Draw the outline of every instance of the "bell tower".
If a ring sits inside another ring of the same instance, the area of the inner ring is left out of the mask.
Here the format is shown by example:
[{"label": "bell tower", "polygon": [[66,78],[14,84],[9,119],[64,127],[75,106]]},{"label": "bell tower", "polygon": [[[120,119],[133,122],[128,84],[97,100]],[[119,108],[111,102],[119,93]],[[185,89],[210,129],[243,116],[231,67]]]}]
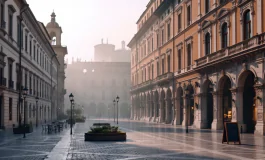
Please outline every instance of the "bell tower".
[{"label": "bell tower", "polygon": [[46,28],[48,32],[51,39],[51,42],[49,42],[53,45],[55,45],[60,46],[61,44],[61,38],[62,30],[58,23],[56,21],[56,15],[54,11],[53,11],[51,15],[51,20],[46,26]]}]

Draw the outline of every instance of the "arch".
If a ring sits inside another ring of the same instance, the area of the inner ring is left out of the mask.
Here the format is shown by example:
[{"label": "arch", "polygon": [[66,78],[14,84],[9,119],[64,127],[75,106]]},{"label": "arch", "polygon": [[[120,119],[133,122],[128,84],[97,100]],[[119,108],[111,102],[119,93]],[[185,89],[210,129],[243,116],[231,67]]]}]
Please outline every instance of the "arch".
[{"label": "arch", "polygon": [[172,116],[173,112],[172,109],[175,109],[171,106],[173,106],[172,101],[173,96],[172,98],[172,92],[170,88],[168,88],[166,94],[166,123],[171,123],[173,119],[173,114]]},{"label": "arch", "polygon": [[206,79],[208,80],[205,80],[202,87],[203,95],[201,105],[201,113],[203,125],[202,128],[212,129],[211,128],[213,120],[214,109],[213,102],[213,84],[211,80],[210,79]]},{"label": "arch", "polygon": [[219,78],[217,88],[218,91],[222,90],[222,86],[223,86],[227,78],[229,79],[230,84],[231,88],[233,86],[233,82],[231,76],[229,74],[225,74]]},{"label": "arch", "polygon": [[245,69],[248,67],[246,65],[240,72],[238,78],[238,82],[237,80],[238,87],[243,87],[244,85],[243,81],[241,80],[244,79],[245,79],[248,73],[248,72],[252,72],[252,75],[253,73],[256,80],[258,77],[256,72],[251,66],[249,69]]},{"label": "arch", "polygon": [[165,122],[166,118],[166,105],[165,96],[165,92],[162,88],[160,95],[160,122]]},{"label": "arch", "polygon": [[229,13],[229,9],[225,8],[221,8],[223,9],[220,9],[219,14],[218,12],[217,17],[218,19]]},{"label": "arch", "polygon": [[187,111],[187,115],[188,114],[186,118],[188,118],[187,122],[189,126],[190,125],[193,125],[194,121],[194,95],[193,97],[194,93],[194,86],[193,88],[192,84],[189,84],[186,88],[185,90],[190,92],[186,95],[187,99],[186,101],[187,105],[186,103],[187,109],[186,107]]},{"label": "arch", "polygon": [[202,23],[202,29],[203,29],[211,25],[211,21],[207,20],[204,20]]},{"label": "arch", "polygon": [[252,72],[253,71],[247,70],[240,74],[238,82],[238,94],[239,102],[243,107],[238,110],[238,113],[239,117],[238,121],[243,121],[244,131],[248,133],[254,133],[256,124],[257,122],[257,117],[256,98],[256,92],[254,87],[255,83],[256,75]]},{"label": "arch", "polygon": [[155,117],[159,117],[159,101],[158,103],[159,99],[159,95],[157,90],[155,90],[154,93],[154,101],[153,99],[154,103],[155,107],[154,105],[155,111],[154,110],[155,113]]},{"label": "arch", "polygon": [[183,121],[184,119],[184,108],[183,93],[183,89],[180,85],[177,89],[177,95],[176,93],[177,97],[177,105],[176,103],[177,107],[177,124],[180,125],[184,123]]}]

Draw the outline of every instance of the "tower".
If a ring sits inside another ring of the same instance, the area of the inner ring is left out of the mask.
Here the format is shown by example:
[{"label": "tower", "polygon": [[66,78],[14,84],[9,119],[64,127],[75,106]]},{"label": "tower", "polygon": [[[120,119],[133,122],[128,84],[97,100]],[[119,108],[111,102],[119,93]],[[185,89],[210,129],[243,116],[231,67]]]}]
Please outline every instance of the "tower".
[{"label": "tower", "polygon": [[56,21],[56,13],[55,15],[54,10],[51,15],[51,20],[46,26],[46,28],[50,36],[51,40],[51,44],[54,45],[61,45],[61,38],[62,30],[58,23]]},{"label": "tower", "polygon": [[[54,113],[57,113],[57,116],[59,116],[63,114],[64,112],[64,96],[66,93],[66,89],[64,88],[65,84],[65,72],[66,64],[64,60],[66,54],[67,55],[68,53],[67,48],[66,46],[62,46],[61,43],[62,28],[60,26],[56,21],[56,15],[53,10],[51,16],[51,20],[46,26],[47,31],[50,36],[50,42],[56,54],[56,56],[60,64],[60,67],[53,70],[57,70],[57,82],[58,86],[55,88],[57,88],[56,95],[54,94],[51,96],[56,96],[57,98],[57,102],[54,102],[53,108]],[[52,59],[53,63],[55,59]],[[53,68],[52,65],[51,68]]]}]

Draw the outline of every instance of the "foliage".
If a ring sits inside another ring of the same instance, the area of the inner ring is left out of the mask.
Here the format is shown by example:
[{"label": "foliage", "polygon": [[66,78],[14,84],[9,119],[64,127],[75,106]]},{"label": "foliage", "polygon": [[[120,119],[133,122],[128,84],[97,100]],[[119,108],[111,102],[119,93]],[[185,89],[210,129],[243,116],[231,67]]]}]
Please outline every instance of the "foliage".
[{"label": "foliage", "polygon": [[90,131],[87,133],[120,133],[120,130],[119,132],[118,127],[114,126],[100,126],[98,127],[90,127]]}]

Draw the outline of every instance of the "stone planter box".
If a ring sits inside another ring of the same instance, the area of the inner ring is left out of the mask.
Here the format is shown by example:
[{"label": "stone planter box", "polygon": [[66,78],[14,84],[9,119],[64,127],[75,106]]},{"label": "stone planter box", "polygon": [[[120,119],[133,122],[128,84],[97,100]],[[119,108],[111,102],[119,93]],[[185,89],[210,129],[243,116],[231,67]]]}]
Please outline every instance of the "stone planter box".
[{"label": "stone planter box", "polygon": [[85,133],[85,136],[84,134],[85,141],[126,141],[126,133]]},{"label": "stone planter box", "polygon": [[25,127],[25,128],[21,126],[19,127],[17,127],[13,128],[13,134],[23,134],[24,133],[24,129],[25,129],[25,133],[32,133],[33,132],[33,128],[28,126]]}]

